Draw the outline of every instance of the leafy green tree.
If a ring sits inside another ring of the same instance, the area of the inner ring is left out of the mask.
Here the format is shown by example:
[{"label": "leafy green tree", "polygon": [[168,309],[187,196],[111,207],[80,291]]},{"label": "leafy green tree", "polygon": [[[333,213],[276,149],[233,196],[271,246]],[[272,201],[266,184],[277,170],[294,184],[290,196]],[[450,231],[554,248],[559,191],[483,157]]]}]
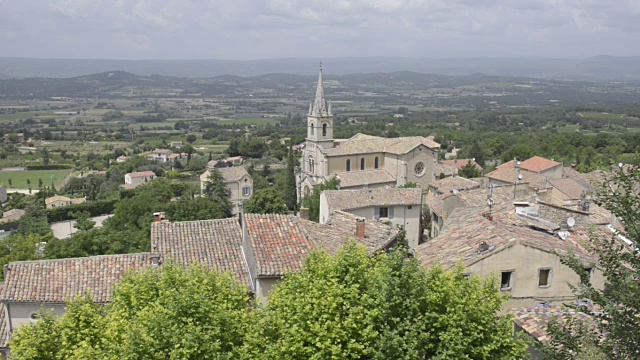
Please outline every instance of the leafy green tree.
[{"label": "leafy green tree", "polygon": [[274,188],[271,187],[255,191],[250,200],[245,203],[244,208],[246,213],[265,214],[286,214],[288,210],[283,199],[278,194]]},{"label": "leafy green tree", "polygon": [[486,166],[485,165],[485,154],[478,141],[474,141],[474,142],[470,149],[469,150],[468,154],[468,158],[476,160],[474,161],[482,167]]},{"label": "leafy green tree", "polygon": [[401,249],[371,257],[363,247],[348,243],[335,257],[319,251],[311,253],[300,272],[289,274],[271,294],[265,311],[252,313],[256,324],[243,349],[245,358],[266,358],[316,359],[337,358],[365,359],[520,359],[526,354],[525,342],[513,337],[510,317],[498,315],[504,297],[499,293],[495,279],[484,281],[477,277],[466,278],[461,267],[451,272],[436,267],[430,270],[422,269],[416,260],[407,256],[407,249]]},{"label": "leafy green tree", "polygon": [[14,331],[9,345],[11,349],[11,358],[27,360],[33,360],[50,359],[55,360],[60,358],[58,355],[61,349],[60,338],[60,330],[54,313],[52,312],[42,312],[37,323],[21,326]]},{"label": "leafy green tree", "polygon": [[50,162],[50,154],[47,148],[45,147],[41,150],[43,165],[47,166]]},{"label": "leafy green tree", "polygon": [[[605,237],[592,236],[590,249],[599,259],[599,266],[605,278],[605,287],[604,291],[595,288],[591,282],[590,277],[579,259],[571,255],[563,261],[580,276],[580,284],[574,284],[574,291],[579,298],[589,299],[596,305],[602,308],[602,314],[595,316],[596,331],[580,338],[586,340],[580,345],[592,345],[596,347],[610,359],[635,359],[640,353],[640,301],[640,287],[637,282],[640,277],[640,261],[638,248],[640,244],[640,184],[640,166],[634,165],[623,171],[618,171],[600,187],[595,202],[622,219],[626,229],[617,232],[630,243],[622,246],[617,236]],[[574,336],[565,336],[566,332],[561,327],[552,332],[554,343],[562,348],[571,348],[576,346]],[[576,329],[589,327],[589,324],[576,324]],[[604,334],[603,341],[597,341],[599,334]]]},{"label": "leafy green tree", "polygon": [[340,180],[336,178],[333,178],[319,185],[314,188],[312,193],[302,199],[302,205],[309,209],[309,219],[316,222],[319,222],[319,218],[320,196],[323,190],[338,190],[339,186]]},{"label": "leafy green tree", "polygon": [[242,153],[240,153],[240,148],[241,140],[237,138],[234,138],[230,140],[228,148],[226,150],[228,155],[233,157],[234,156],[238,156]]},{"label": "leafy green tree", "polygon": [[290,146],[289,148],[287,161],[285,189],[285,201],[286,205],[289,210],[293,211],[297,210],[297,194],[295,174],[295,160],[294,160],[292,147]]},{"label": "leafy green tree", "polygon": [[87,211],[77,211],[70,214],[77,223],[73,226],[77,229],[81,231],[87,231],[93,229],[95,222],[90,217],[90,213]]},{"label": "leafy green tree", "polygon": [[186,136],[186,141],[190,143],[192,143],[196,141],[197,139],[196,135],[192,134],[190,134]]},{"label": "leafy green tree", "polygon": [[12,185],[12,178],[9,178],[8,181],[9,186],[11,187]]},{"label": "leafy green tree", "polygon": [[42,246],[44,242],[44,245],[54,237],[50,234],[45,235],[31,234],[28,235],[14,234],[0,239],[0,267],[4,269],[4,265],[14,261],[26,261],[43,259],[45,256]]},{"label": "leafy green tree", "polygon": [[43,209],[39,206],[35,205],[30,205],[26,210],[25,216],[21,217],[20,224],[18,229],[18,233],[24,236],[32,234],[35,234],[43,236],[52,233],[48,223]]},{"label": "leafy green tree", "polygon": [[188,196],[183,196],[180,200],[173,202],[167,211],[166,214],[169,220],[174,221],[189,221],[213,219],[218,219],[228,217],[228,213],[224,205],[206,198],[199,197],[193,199]]}]

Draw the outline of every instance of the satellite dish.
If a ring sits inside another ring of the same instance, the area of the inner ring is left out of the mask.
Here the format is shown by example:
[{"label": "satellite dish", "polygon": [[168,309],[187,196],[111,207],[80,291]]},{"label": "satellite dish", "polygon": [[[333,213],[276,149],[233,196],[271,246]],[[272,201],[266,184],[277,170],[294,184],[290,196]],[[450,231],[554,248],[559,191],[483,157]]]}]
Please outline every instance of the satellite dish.
[{"label": "satellite dish", "polygon": [[487,201],[487,204],[490,206],[494,205],[494,200],[491,198],[490,197]]},{"label": "satellite dish", "polygon": [[522,174],[518,174],[518,180],[522,180],[523,176],[522,178]]},{"label": "satellite dish", "polygon": [[574,226],[576,222],[574,218],[573,217],[569,217],[567,220],[567,224],[569,227],[573,227]]},{"label": "satellite dish", "polygon": [[623,167],[623,163],[620,162],[618,165],[621,169]]}]

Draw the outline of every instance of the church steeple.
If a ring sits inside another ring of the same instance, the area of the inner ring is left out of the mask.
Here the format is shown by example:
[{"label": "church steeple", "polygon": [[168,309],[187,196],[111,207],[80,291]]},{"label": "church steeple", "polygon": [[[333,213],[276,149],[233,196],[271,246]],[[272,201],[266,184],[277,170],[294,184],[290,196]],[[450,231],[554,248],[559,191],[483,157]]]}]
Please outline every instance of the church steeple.
[{"label": "church steeple", "polygon": [[331,116],[331,108],[327,101],[325,97],[324,90],[323,78],[322,69],[322,64],[320,64],[320,69],[319,74],[316,91],[315,99],[310,108],[309,114],[310,116],[325,117]]}]

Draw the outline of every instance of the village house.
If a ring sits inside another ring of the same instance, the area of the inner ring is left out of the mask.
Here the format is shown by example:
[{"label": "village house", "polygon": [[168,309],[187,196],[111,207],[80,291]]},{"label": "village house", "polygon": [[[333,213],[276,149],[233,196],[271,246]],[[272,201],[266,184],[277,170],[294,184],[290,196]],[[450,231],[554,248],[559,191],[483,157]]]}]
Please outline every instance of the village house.
[{"label": "village house", "polygon": [[169,160],[169,156],[174,153],[170,150],[166,149],[156,149],[147,156],[148,160],[164,162],[166,162]]},{"label": "village house", "polygon": [[52,197],[45,199],[45,205],[47,209],[57,208],[72,205],[82,204],[82,203],[86,202],[86,198],[71,198],[64,196],[57,195]]},{"label": "village house", "polygon": [[[233,207],[232,211],[236,215],[240,210],[244,203],[250,199],[253,193],[253,180],[246,170],[243,166],[235,166],[217,169],[222,175],[226,186],[228,189],[230,194],[229,198]],[[211,174],[211,170],[209,169],[200,176],[201,191],[204,192],[207,183]]]},{"label": "village house", "polygon": [[[568,284],[577,284],[580,277],[570,268],[561,262],[561,258],[571,252],[577,256],[590,273],[592,284],[601,290],[604,286],[604,279],[601,270],[597,266],[597,259],[585,249],[583,243],[589,239],[589,214],[572,211],[542,203],[516,202],[512,204],[505,203],[490,209],[488,205],[456,208],[452,211],[439,236],[419,246],[417,256],[423,266],[440,265],[449,269],[461,263],[467,274],[485,277],[498,276],[501,291],[511,295],[504,308],[562,305],[567,302],[578,301]],[[597,226],[595,230],[598,235],[612,237],[613,233],[605,226]]]},{"label": "village house", "polygon": [[124,179],[125,185],[133,185],[144,184],[156,178],[155,172],[151,171],[142,171],[140,172],[136,172],[125,174]]},{"label": "village house", "polygon": [[329,219],[331,214],[338,209],[368,220],[390,222],[392,226],[405,230],[408,243],[411,249],[416,249],[422,238],[422,189],[400,188],[378,188],[376,189],[341,190],[325,190],[320,196],[319,215],[321,224],[325,224]]},{"label": "village house", "polygon": [[181,141],[171,141],[170,143],[170,147],[179,149],[179,148],[183,147],[183,142]]},{"label": "village house", "polygon": [[116,159],[117,164],[118,163],[122,163],[127,161],[129,157],[122,155],[120,156]]},{"label": "village house", "polygon": [[413,137],[386,138],[362,134],[358,134],[348,139],[333,139],[334,117],[331,110],[331,105],[325,97],[322,72],[321,68],[319,75],[314,102],[310,104],[307,120],[307,135],[305,145],[302,150],[301,167],[296,175],[297,193],[299,199],[311,193],[314,187],[334,177],[340,179],[340,189],[349,189],[402,186],[408,183],[415,183],[424,188],[435,179],[435,171],[440,145],[431,137],[411,136]]},{"label": "village house", "polygon": [[21,154],[35,154],[38,150],[38,148],[34,147],[24,146],[20,146],[22,147],[18,147],[18,152]]},{"label": "village house", "polygon": [[147,253],[134,254],[108,255],[81,258],[12,262],[4,266],[4,280],[0,289],[0,352],[8,353],[7,342],[10,338],[12,332],[21,325],[36,322],[41,311],[52,311],[59,316],[65,313],[65,304],[75,297],[85,295],[88,291],[96,303],[109,303],[113,286],[130,270],[141,269],[151,265],[151,255]]},{"label": "village house", "polygon": [[0,223],[13,222],[18,220],[23,217],[26,213],[26,211],[21,209],[13,209],[3,212],[2,217],[1,219],[0,217]]},{"label": "village house", "polygon": [[458,172],[459,171],[464,167],[471,162],[476,169],[481,173],[483,173],[484,169],[483,167],[478,164],[475,160],[476,159],[456,159],[452,160],[443,160],[441,163],[447,166],[448,166],[455,168]]}]

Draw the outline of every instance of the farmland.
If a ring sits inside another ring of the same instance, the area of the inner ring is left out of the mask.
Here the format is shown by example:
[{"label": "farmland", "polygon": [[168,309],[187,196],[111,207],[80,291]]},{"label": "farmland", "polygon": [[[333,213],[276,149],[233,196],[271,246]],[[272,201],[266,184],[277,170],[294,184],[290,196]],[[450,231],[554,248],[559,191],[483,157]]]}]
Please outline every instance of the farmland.
[{"label": "farmland", "polygon": [[[10,188],[24,189],[28,189],[29,185],[32,189],[38,189],[39,180],[42,179],[44,185],[50,186],[52,179],[56,187],[60,187],[63,183],[65,179],[73,171],[70,169],[68,170],[35,170],[13,171],[0,171],[0,184],[1,184]],[[28,179],[30,181],[30,185],[27,183]],[[9,185],[9,180],[11,180],[11,185]]]}]

